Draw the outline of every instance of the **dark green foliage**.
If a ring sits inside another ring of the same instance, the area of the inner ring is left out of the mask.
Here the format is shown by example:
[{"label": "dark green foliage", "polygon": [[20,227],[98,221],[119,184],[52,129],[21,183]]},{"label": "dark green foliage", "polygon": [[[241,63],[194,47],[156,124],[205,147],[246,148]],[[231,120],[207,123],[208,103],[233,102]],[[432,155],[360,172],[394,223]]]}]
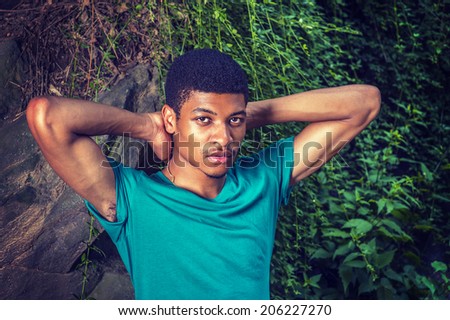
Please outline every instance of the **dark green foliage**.
[{"label": "dark green foliage", "polygon": [[[172,59],[191,48],[213,47],[228,53],[242,65],[249,76],[252,99],[264,99],[317,88],[355,83],[367,83],[379,86],[383,97],[382,111],[376,120],[336,157],[315,174],[301,182],[293,191],[290,203],[280,214],[272,267],[272,297],[276,299],[446,299],[450,298],[449,268],[450,254],[450,224],[447,217],[450,204],[449,175],[450,165],[448,148],[450,144],[447,82],[450,68],[449,41],[449,5],[442,1],[382,1],[336,0],[311,1],[200,0],[196,1],[166,2],[144,1],[133,8],[137,13],[145,9],[157,24],[158,38],[153,56],[163,79]],[[246,150],[251,150],[253,139],[265,145],[276,139],[298,133],[304,124],[289,123],[255,130],[247,135]]]},{"label": "dark green foliage", "polygon": [[[344,150],[318,172],[300,183],[292,193],[290,204],[281,211],[272,266],[272,296],[276,299],[446,299],[450,298],[449,270],[450,252],[450,224],[448,220],[450,193],[448,186],[450,165],[448,148],[450,144],[449,97],[446,87],[449,73],[449,5],[439,1],[331,1],[216,1],[165,3],[159,8],[152,7],[161,16],[162,48],[173,57],[191,48],[214,47],[230,54],[246,69],[250,79],[252,99],[262,99],[322,87],[366,82],[380,87],[383,98],[382,111],[377,119]],[[302,128],[297,123],[255,130],[247,138],[268,144],[271,140],[297,133]],[[167,66],[162,59],[159,66],[163,76]]]}]

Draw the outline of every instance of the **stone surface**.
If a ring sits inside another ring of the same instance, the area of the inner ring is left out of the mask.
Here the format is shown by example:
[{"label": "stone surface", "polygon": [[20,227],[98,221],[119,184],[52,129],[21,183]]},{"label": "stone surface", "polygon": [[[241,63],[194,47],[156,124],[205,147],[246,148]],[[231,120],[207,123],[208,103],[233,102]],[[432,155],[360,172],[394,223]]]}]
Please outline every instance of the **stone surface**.
[{"label": "stone surface", "polygon": [[24,82],[25,74],[24,63],[19,49],[16,42],[11,39],[0,39],[0,120],[0,127],[3,123],[3,120],[14,116],[22,107],[22,101],[21,97],[22,93],[19,87]]},{"label": "stone surface", "polygon": [[17,6],[23,1],[20,0],[2,0],[0,3],[0,9],[3,9],[8,10],[12,9]]},{"label": "stone surface", "polygon": [[134,299],[134,292],[130,284],[130,280],[128,274],[122,274],[110,272],[104,272],[101,281],[97,285],[90,295],[91,298],[98,300],[130,300]]},{"label": "stone surface", "polygon": [[[68,273],[49,273],[41,271],[37,269],[30,269],[14,266],[6,266],[0,268],[0,282],[2,285],[2,290],[0,290],[0,299],[21,299],[33,300],[38,299],[53,299],[64,300],[77,299],[81,292],[82,282],[82,275],[81,271],[76,271]],[[88,273],[89,281],[87,285],[86,291],[92,291],[94,286],[100,281],[100,273],[94,269],[90,269]]]},{"label": "stone surface", "polygon": [[[157,70],[150,71],[149,66],[145,65],[137,65],[126,74],[125,78],[121,79],[112,89],[99,96],[99,102],[106,104],[124,108],[124,109],[135,112],[154,112],[160,110],[160,103],[158,93],[157,77],[152,77],[152,74],[157,74]],[[109,149],[109,155],[125,165],[134,168],[138,167],[147,171],[148,173],[154,171],[151,167],[157,164],[153,160],[152,154],[147,142],[125,136],[119,137],[103,137],[99,139],[99,143],[105,149]]]},{"label": "stone surface", "polygon": [[79,272],[70,272],[74,263],[86,248],[85,242],[90,232],[86,225],[90,218],[80,197],[66,187],[62,180],[54,173],[39,151],[37,146],[28,129],[25,117],[23,116],[17,120],[7,124],[0,129],[0,143],[2,150],[0,173],[0,275],[2,284],[9,284],[2,287],[0,298],[13,299],[69,299],[79,291],[78,285],[82,279]]},{"label": "stone surface", "polygon": [[[15,119],[8,119],[0,129],[0,243],[0,299],[72,299],[81,292],[82,273],[77,267],[87,247],[86,242],[89,238],[89,223],[91,219],[81,198],[70,189],[53,171],[43,157],[27,126],[25,115]],[[94,253],[88,258],[93,261],[88,271],[89,284],[85,292],[98,299],[133,299],[133,291],[129,277],[113,244],[105,233],[101,233],[93,245],[101,251],[105,252],[105,257]],[[115,105],[136,112],[154,112],[159,104],[156,81],[152,76],[148,66],[138,65],[101,97],[101,102]],[[99,141],[100,145],[116,146],[117,153],[126,164],[133,167],[142,167],[143,154],[150,152],[145,142],[122,137],[101,137]],[[94,226],[102,232],[100,225],[96,222]]]}]

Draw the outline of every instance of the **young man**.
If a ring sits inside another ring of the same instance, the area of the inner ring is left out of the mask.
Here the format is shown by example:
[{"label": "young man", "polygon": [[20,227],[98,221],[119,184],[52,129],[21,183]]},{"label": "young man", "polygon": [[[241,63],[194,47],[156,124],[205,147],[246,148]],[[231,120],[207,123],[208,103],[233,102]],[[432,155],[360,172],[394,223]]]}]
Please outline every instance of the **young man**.
[{"label": "young man", "polygon": [[[121,109],[85,101],[51,97],[34,98],[28,105],[27,117],[30,128],[47,160],[60,177],[87,201],[88,208],[100,221],[115,243],[133,282],[137,299],[268,299],[270,264],[278,210],[281,204],[287,201],[291,187],[318,169],[371,122],[380,109],[380,94],[377,88],[364,85],[354,85],[316,90],[268,100],[248,103],[248,88],[245,73],[229,56],[211,49],[203,49],[189,52],[175,60],[168,74],[166,84],[166,102],[160,113],[136,114]],[[124,133],[149,141],[160,158],[169,160],[165,169],[151,176],[106,159],[99,147],[88,137],[103,134],[120,135]],[[235,159],[247,129],[286,121],[309,121],[309,125],[296,136],[280,141],[252,156]],[[172,140],[172,148],[167,147]]]}]

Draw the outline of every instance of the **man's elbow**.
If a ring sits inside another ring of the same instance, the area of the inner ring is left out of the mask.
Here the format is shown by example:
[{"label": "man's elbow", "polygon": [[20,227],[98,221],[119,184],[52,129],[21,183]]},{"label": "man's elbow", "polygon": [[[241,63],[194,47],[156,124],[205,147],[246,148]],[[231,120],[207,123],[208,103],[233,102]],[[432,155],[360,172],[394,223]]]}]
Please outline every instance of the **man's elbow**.
[{"label": "man's elbow", "polygon": [[358,85],[355,93],[357,93],[357,97],[354,101],[354,106],[356,109],[353,114],[352,118],[356,126],[360,127],[360,126],[364,127],[374,120],[378,114],[380,110],[381,100],[381,95],[380,91],[377,87],[370,85]]},{"label": "man's elbow", "polygon": [[379,89],[375,86],[369,85],[367,85],[365,91],[365,100],[364,105],[367,111],[367,118],[368,122],[370,122],[375,119],[378,114],[380,110],[381,104],[381,93]]},{"label": "man's elbow", "polygon": [[26,112],[26,116],[29,127],[34,135],[38,130],[49,126],[48,114],[50,107],[50,102],[49,98],[45,97],[36,97],[31,99],[27,107]]}]

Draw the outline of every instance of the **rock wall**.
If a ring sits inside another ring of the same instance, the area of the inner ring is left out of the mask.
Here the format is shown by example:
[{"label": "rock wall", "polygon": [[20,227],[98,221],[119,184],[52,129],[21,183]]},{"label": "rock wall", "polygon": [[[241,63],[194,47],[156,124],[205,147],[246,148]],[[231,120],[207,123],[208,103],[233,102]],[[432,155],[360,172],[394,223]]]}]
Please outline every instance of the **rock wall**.
[{"label": "rock wall", "polygon": [[[80,258],[87,248],[86,242],[89,238],[89,224],[91,219],[80,197],[71,190],[52,170],[43,157],[29,131],[24,114],[17,118],[4,121],[0,129],[0,279],[1,286],[0,299],[72,299],[81,294],[83,274],[77,266],[80,262]],[[133,292],[129,278],[117,253],[108,236],[101,232],[94,244],[105,253],[106,257],[93,253],[90,257],[96,266],[88,268],[88,279],[86,290],[90,297],[98,299],[133,299]],[[107,92],[100,97],[100,102],[122,107],[135,112],[156,112],[159,106],[158,87],[156,79],[147,65],[137,65],[132,69]],[[120,156],[125,165],[141,167],[148,171],[153,171],[146,160],[151,151],[144,142],[125,137],[104,137],[98,139],[99,144],[107,143],[115,147],[114,154]],[[100,225],[96,222],[95,227],[102,231]]]},{"label": "rock wall", "polygon": [[26,77],[25,68],[25,63],[18,46],[14,40],[8,39],[0,39],[0,64],[1,68],[0,73],[0,127],[3,123],[3,120],[7,119],[14,115],[21,106],[22,102],[22,93],[20,86],[24,81]]}]

